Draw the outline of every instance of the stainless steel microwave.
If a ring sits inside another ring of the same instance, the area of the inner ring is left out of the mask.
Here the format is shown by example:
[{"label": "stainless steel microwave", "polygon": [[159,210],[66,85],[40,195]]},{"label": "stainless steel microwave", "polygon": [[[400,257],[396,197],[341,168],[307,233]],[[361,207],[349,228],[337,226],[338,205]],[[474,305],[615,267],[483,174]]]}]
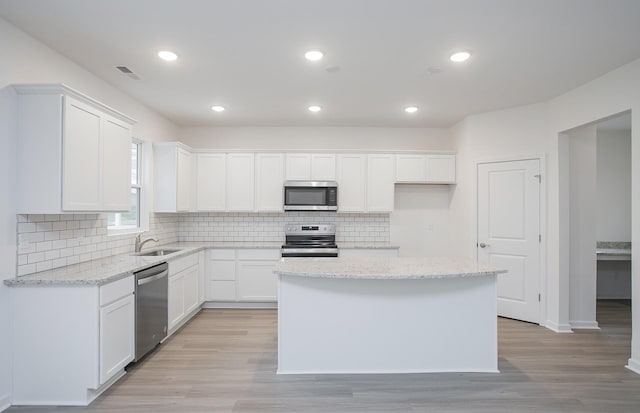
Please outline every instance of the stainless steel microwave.
[{"label": "stainless steel microwave", "polygon": [[338,209],[337,198],[337,183],[333,181],[286,181],[284,187],[284,211],[335,211]]}]

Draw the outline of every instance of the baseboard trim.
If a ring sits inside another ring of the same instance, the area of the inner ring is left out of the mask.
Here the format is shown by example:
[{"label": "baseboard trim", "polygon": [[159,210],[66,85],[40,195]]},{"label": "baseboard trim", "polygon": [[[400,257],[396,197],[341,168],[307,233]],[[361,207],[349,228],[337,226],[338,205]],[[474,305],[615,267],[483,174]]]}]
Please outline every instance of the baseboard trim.
[{"label": "baseboard trim", "polygon": [[417,369],[402,369],[380,370],[341,370],[337,369],[321,370],[289,370],[283,371],[279,369],[276,372],[277,375],[312,375],[335,374],[352,374],[356,375],[365,374],[414,374],[453,373],[501,373],[498,369],[489,368],[487,369]]},{"label": "baseboard trim", "polygon": [[203,303],[202,308],[209,309],[277,309],[278,303],[276,302],[215,302],[209,301]]},{"label": "baseboard trim", "polygon": [[2,395],[4,396],[0,397],[0,412],[1,412],[7,409],[11,406],[11,399],[10,395]]},{"label": "baseboard trim", "polygon": [[574,329],[589,329],[598,330],[600,329],[598,325],[597,321],[570,321],[571,328]]},{"label": "baseboard trim", "polygon": [[640,360],[635,360],[631,358],[628,360],[628,364],[625,367],[630,370],[637,374],[640,374]]},{"label": "baseboard trim", "polygon": [[549,329],[557,333],[573,333],[572,329],[570,324],[558,324],[550,320],[547,320],[544,326]]}]

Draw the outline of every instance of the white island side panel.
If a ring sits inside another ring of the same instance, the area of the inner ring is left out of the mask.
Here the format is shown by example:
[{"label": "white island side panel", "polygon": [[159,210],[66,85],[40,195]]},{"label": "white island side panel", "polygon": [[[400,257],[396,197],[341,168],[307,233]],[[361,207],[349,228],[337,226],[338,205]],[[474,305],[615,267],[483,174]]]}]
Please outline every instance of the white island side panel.
[{"label": "white island side panel", "polygon": [[468,277],[425,279],[339,279],[306,277],[280,274],[279,279],[279,312],[278,374],[463,372],[497,372],[497,323],[496,274]]}]

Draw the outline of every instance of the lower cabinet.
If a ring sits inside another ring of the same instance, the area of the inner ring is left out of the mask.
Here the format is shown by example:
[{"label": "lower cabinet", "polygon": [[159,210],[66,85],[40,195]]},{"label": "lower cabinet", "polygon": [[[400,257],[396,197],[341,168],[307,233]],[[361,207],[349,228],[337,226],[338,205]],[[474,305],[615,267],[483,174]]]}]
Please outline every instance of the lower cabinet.
[{"label": "lower cabinet", "polygon": [[208,283],[207,301],[222,302],[277,302],[277,277],[273,272],[276,263],[280,258],[280,249],[213,249],[209,250]]},{"label": "lower cabinet", "polygon": [[104,383],[114,376],[133,360],[135,353],[135,302],[133,293],[128,295],[112,303],[100,308],[100,384]]},{"label": "lower cabinet", "polygon": [[168,323],[169,335],[173,332],[188,320],[188,318],[200,305],[200,279],[201,275],[200,254],[196,253],[185,257],[169,261],[168,300]]},{"label": "lower cabinet", "polygon": [[13,405],[87,405],[121,376],[125,374],[124,367],[134,359],[135,327],[134,278],[128,277],[100,286],[87,284],[73,285],[44,285],[10,288],[14,306],[12,327],[13,347]]}]

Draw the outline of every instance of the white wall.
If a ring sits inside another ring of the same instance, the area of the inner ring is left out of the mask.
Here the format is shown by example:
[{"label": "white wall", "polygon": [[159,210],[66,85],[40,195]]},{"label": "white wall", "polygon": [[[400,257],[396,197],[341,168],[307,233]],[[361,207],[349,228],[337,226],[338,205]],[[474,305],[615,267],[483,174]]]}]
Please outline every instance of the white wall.
[{"label": "white wall", "polygon": [[451,255],[449,250],[450,240],[450,227],[449,210],[450,194],[453,187],[448,185],[409,185],[404,184],[395,186],[395,205],[394,210],[390,215],[390,240],[392,244],[400,246],[399,256],[446,256]]},{"label": "white wall", "polygon": [[303,149],[319,149],[396,150],[451,150],[454,146],[448,129],[442,128],[380,128],[358,127],[188,127],[181,130],[180,141],[194,148],[227,149],[277,149],[282,150]]},{"label": "white wall", "polygon": [[[0,175],[0,253],[0,279],[15,277],[16,265],[16,226],[15,203],[16,139],[17,99],[10,84],[19,83],[64,83],[136,119],[138,123],[134,130],[136,136],[147,140],[168,141],[176,140],[178,127],[53,50],[27,35],[4,20],[0,18],[0,48],[3,54],[0,60],[0,164],[2,168]],[[10,400],[11,388],[10,315],[8,288],[0,283],[0,411]]]},{"label": "white wall", "polygon": [[17,98],[12,89],[0,88],[0,200],[0,252],[0,411],[10,403],[11,387],[11,339],[9,335],[11,315],[11,309],[9,295],[9,288],[5,286],[2,280],[14,277],[16,268],[16,206],[11,195],[15,193],[15,182],[16,158],[15,153],[17,145],[16,134],[16,102]]},{"label": "white wall", "polygon": [[569,271],[570,293],[569,322],[573,328],[597,328],[596,315],[596,206],[596,126],[589,126],[576,129],[567,133],[569,141],[569,158],[570,234],[570,264]]},{"label": "white wall", "polygon": [[527,157],[546,154],[547,150],[546,138],[548,134],[548,109],[546,104],[538,104],[470,116],[452,128],[457,154],[457,184],[453,189],[450,212],[450,229],[452,233],[449,249],[450,253],[461,257],[476,258],[476,238],[475,221],[476,206],[474,197],[475,191],[475,170],[477,161],[494,160],[520,156]]},{"label": "white wall", "polygon": [[596,231],[597,241],[630,242],[631,238],[631,130],[605,130],[597,128],[597,214]]}]

